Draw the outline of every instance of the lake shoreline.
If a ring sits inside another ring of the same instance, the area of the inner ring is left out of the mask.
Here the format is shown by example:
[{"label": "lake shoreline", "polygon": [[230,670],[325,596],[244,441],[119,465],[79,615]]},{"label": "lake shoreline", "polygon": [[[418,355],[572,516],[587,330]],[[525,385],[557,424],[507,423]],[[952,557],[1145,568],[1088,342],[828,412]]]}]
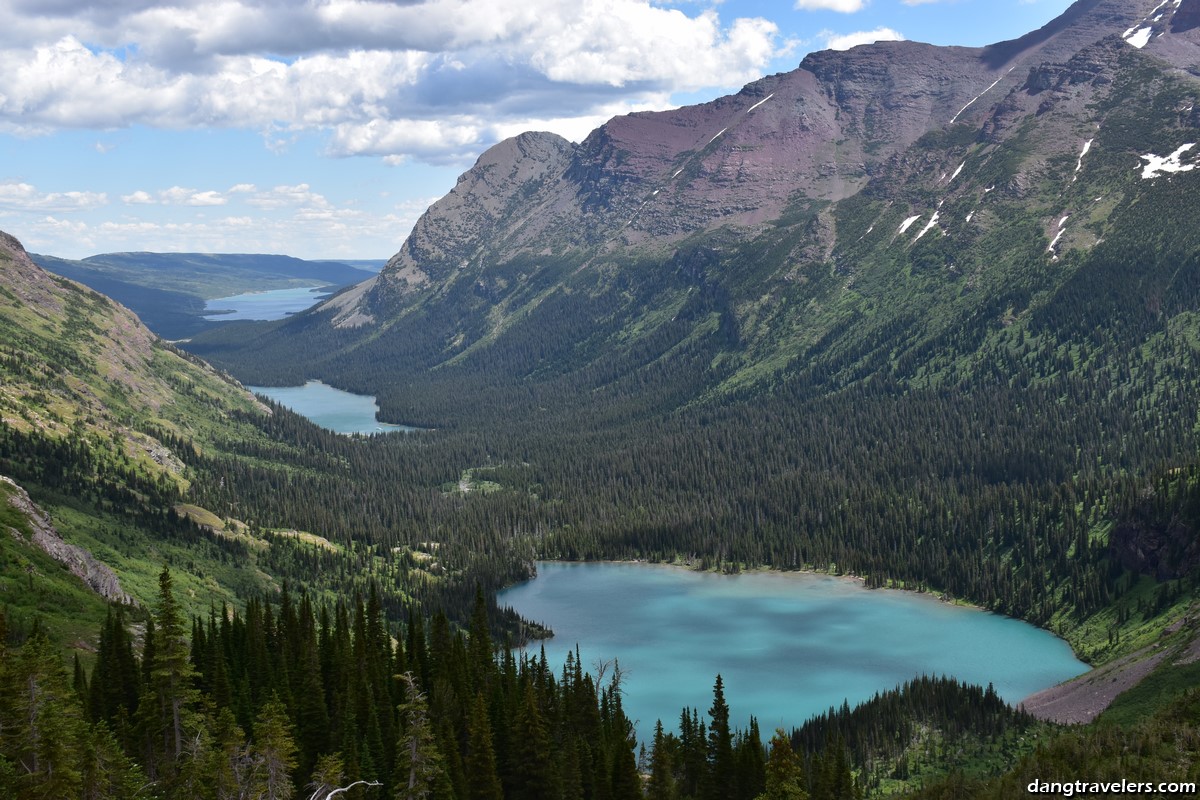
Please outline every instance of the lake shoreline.
[{"label": "lake shoreline", "polygon": [[[1033,693],[1012,704],[1014,708],[1021,708],[1032,703],[1030,711],[1034,716],[1053,722],[1076,722],[1089,721],[1103,709],[1096,709],[1096,700],[1074,690],[1074,687],[1089,685],[1111,668],[1127,660],[1128,656],[1097,664],[1086,661],[1070,640],[1047,627],[1036,625],[1039,629],[1051,634],[1068,645],[1075,657],[1088,666],[1088,671]],[[541,559],[559,564],[632,564],[671,567],[675,569],[719,575],[777,575],[818,576],[851,581],[873,591],[866,583],[866,577],[849,573],[838,575],[832,572],[810,569],[783,570],[772,566],[747,567],[736,572],[726,572],[715,569],[703,570],[684,561],[652,561],[641,559],[595,559],[585,560]],[[996,612],[979,604],[938,593],[898,587],[877,587],[880,589],[934,597],[937,601],[990,614],[997,614],[1008,619],[1021,619]],[[1039,711],[1044,703],[1053,697],[1056,701],[1051,716]],[[1128,688],[1133,682],[1127,681],[1124,687]],[[1031,625],[1027,620],[1019,620]]]},{"label": "lake shoreline", "polygon": [[[500,592],[498,603],[553,629],[554,638],[528,642],[526,653],[542,647],[553,661],[578,644],[586,657],[619,658],[622,668],[638,676],[636,707],[643,721],[672,717],[682,706],[693,705],[714,674],[721,673],[746,712],[763,719],[780,715],[791,725],[847,700],[854,706],[919,675],[953,675],[966,682],[994,686],[1010,705],[1089,669],[1062,638],[1017,619],[952,602],[933,593],[901,590],[868,593],[864,577],[814,570],[759,568],[731,571],[697,569],[698,562],[632,559],[545,560],[537,562],[537,576]],[[651,710],[672,695],[680,695],[660,710]]]},{"label": "lake shoreline", "polygon": [[360,395],[336,387],[311,377],[301,385],[281,386],[245,385],[246,389],[257,395],[261,395],[331,432],[346,436],[369,436],[401,433],[406,434],[427,430],[407,425],[380,421],[377,398],[369,395]]}]

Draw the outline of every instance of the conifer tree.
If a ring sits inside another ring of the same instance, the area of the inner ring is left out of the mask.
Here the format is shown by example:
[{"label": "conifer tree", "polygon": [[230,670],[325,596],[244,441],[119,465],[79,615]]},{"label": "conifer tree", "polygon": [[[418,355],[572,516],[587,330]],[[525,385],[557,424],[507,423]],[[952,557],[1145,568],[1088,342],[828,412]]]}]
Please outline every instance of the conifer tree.
[{"label": "conifer tree", "polygon": [[425,695],[419,691],[415,678],[410,672],[402,676],[404,685],[405,699],[398,709],[404,730],[398,741],[393,782],[395,800],[450,800],[450,794],[443,761],[429,717]]},{"label": "conifer tree", "polygon": [[724,696],[722,677],[718,674],[715,681],[713,692],[713,704],[709,711],[708,756],[709,771],[705,796],[714,800],[727,800],[736,796],[736,768],[734,759],[732,735],[729,716],[729,709]]},{"label": "conifer tree", "polygon": [[0,712],[0,732],[3,736],[3,748],[13,761],[17,789],[15,797],[50,800],[78,796],[83,783],[78,748],[85,735],[81,702],[71,686],[71,681],[56,649],[40,626],[36,626],[32,635],[13,655],[6,655],[0,677],[0,694],[6,701]]},{"label": "conifer tree", "polygon": [[468,726],[467,751],[464,760],[467,785],[467,794],[465,800],[502,800],[503,794],[498,774],[491,727],[488,711],[482,693],[477,693],[471,707],[471,714]]},{"label": "conifer tree", "polygon": [[676,800],[678,794],[674,771],[674,757],[667,736],[664,732],[661,720],[657,720],[655,727],[651,757],[651,767],[649,779],[647,786],[647,800]]},{"label": "conifer tree", "polygon": [[178,760],[183,752],[186,729],[190,726],[190,708],[197,695],[194,685],[196,673],[191,661],[190,651],[182,613],[174,597],[170,572],[165,566],[159,576],[159,601],[156,616],[154,655],[150,665],[150,691],[153,697],[152,728],[155,735],[155,748],[166,757],[168,763]]},{"label": "conifer tree", "polygon": [[286,800],[293,795],[292,771],[296,764],[295,756],[296,748],[286,710],[281,701],[276,697],[272,697],[261,710],[254,725],[254,740],[251,750],[254,773],[253,784],[256,790],[250,794],[262,800]]},{"label": "conifer tree", "polygon": [[[555,772],[551,751],[551,742],[544,717],[540,709],[532,683],[528,682],[524,687],[521,701],[513,725],[509,762],[506,766],[506,797],[510,800],[552,800],[557,794],[554,780]],[[599,766],[598,783],[607,787],[609,783],[608,771],[601,759]]]},{"label": "conifer tree", "polygon": [[764,791],[755,800],[808,800],[809,795],[805,787],[802,759],[795,752],[788,737],[782,729],[777,729],[770,743],[770,750],[766,766],[766,786]]}]

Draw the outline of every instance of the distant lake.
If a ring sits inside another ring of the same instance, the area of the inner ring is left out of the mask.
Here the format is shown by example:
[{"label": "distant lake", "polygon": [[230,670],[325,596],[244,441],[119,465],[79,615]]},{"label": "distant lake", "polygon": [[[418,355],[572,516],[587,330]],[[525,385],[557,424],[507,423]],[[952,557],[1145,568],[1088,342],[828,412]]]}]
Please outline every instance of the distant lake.
[{"label": "distant lake", "polygon": [[306,309],[323,299],[331,291],[329,286],[298,287],[247,293],[205,301],[205,319],[218,322],[240,320],[277,320]]},{"label": "distant lake", "polygon": [[310,381],[300,387],[266,387],[246,386],[250,391],[264,395],[305,417],[320,426],[341,434],[363,433],[408,432],[419,429],[411,427],[380,422],[376,419],[378,407],[374,396],[359,395],[334,388],[318,381]]},{"label": "distant lake", "polygon": [[733,725],[744,729],[755,715],[765,741],[778,725],[788,730],[846,700],[852,706],[913,677],[946,675],[984,686],[990,683],[1010,704],[1088,670],[1063,640],[1024,622],[908,592],[866,589],[858,581],[800,573],[758,572],[729,576],[649,564],[540,562],[538,577],[500,592],[500,605],[510,605],[525,618],[552,626],[556,637],[544,642],[549,662],[559,671],[567,653],[578,643],[586,672],[600,659],[618,659],[624,676],[623,705],[644,743],[651,738],[655,719],[662,719],[665,730],[676,730],[682,707],[694,707],[707,716],[716,673],[722,674]]}]

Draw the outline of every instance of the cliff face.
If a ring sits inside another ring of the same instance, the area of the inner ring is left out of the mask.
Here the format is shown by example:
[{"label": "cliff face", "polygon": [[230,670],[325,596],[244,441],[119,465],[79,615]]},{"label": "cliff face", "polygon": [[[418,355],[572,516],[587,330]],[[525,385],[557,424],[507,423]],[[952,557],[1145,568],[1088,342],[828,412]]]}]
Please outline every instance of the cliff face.
[{"label": "cliff face", "polygon": [[[193,340],[193,350],[248,375],[271,369],[280,381],[313,377],[370,390],[400,419],[438,420],[484,381],[613,385],[660,366],[684,383],[670,403],[752,389],[792,375],[835,387],[891,370],[900,381],[958,380],[1010,328],[1074,337],[1086,317],[1090,331],[1126,324],[1127,308],[1163,308],[1181,259],[1190,257],[1194,225],[1165,223],[1200,173],[1200,28],[1182,31],[1196,2],[1081,0],[1057,21],[1020,39],[978,49],[891,42],[811,55],[793,72],[765,77],[733,95],[689,108],[616,117],[575,145],[550,134],[525,134],[491,148],[425,215],[380,277],[242,342]],[[437,387],[417,401],[390,400]],[[1116,293],[1139,295],[1114,307]],[[960,347],[959,361],[939,354]]]},{"label": "cliff face", "polygon": [[6,486],[7,503],[25,517],[29,531],[28,539],[20,530],[9,529],[8,533],[24,543],[36,546],[81,580],[92,590],[109,602],[137,605],[135,599],[124,591],[115,572],[85,549],[64,541],[47,516],[31,499],[24,489],[7,477],[0,475],[0,482]]},{"label": "cliff face", "polygon": [[574,257],[584,262],[613,253],[663,250],[698,232],[727,228],[753,233],[804,202],[833,203],[858,193],[881,167],[925,135],[953,123],[978,124],[1041,64],[1067,62],[1083,49],[1108,36],[1146,24],[1165,30],[1191,26],[1197,0],[1176,6],[1174,1],[1079,0],[1061,18],[1022,38],[984,48],[938,47],[912,42],[889,42],[811,54],[793,72],[762,78],[736,94],[704,104],[664,112],[632,114],[612,119],[577,146],[549,133],[525,133],[487,150],[450,193],[429,208],[380,277],[327,303],[339,328],[369,325],[392,317],[408,296],[443,285],[465,270],[476,280],[492,266],[517,259]]}]

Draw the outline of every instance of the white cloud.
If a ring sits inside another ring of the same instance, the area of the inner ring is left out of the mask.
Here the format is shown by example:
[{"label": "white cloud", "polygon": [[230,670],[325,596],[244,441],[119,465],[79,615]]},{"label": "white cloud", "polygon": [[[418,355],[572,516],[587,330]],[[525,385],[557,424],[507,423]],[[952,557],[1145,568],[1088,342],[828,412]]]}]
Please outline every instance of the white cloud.
[{"label": "white cloud", "polygon": [[248,199],[246,203],[261,209],[277,209],[287,207],[307,206],[321,208],[326,208],[330,206],[329,201],[322,195],[312,191],[310,185],[306,183],[295,185],[280,185],[266,191],[258,192]]},{"label": "white cloud", "polygon": [[853,13],[861,10],[866,5],[866,0],[796,0],[795,8],[799,10],[829,10],[844,13]]},{"label": "white cloud", "polygon": [[228,200],[217,191],[207,191],[194,193],[187,201],[186,205],[201,206],[215,206],[227,204]]},{"label": "white cloud", "polygon": [[[203,191],[177,186],[162,190],[154,194],[139,189],[127,195],[122,195],[121,200],[128,205],[149,205],[154,204],[192,206],[218,206],[227,204],[228,199],[218,191],[210,190]],[[234,187],[231,192],[236,191],[238,187]]]},{"label": "white cloud", "polygon": [[890,28],[881,27],[870,31],[862,31],[841,35],[837,35],[830,33],[826,33],[826,48],[832,50],[846,50],[859,45],[873,43],[879,41],[905,41],[904,35]]},{"label": "white cloud", "polygon": [[228,202],[226,198],[218,192],[213,190],[199,191],[194,189],[175,186],[158,193],[159,202],[170,205],[203,206],[212,206],[223,205]]},{"label": "white cloud", "polygon": [[29,183],[13,181],[0,182],[0,208],[18,211],[29,211],[33,210],[63,212],[88,210],[108,204],[107,194],[103,192],[68,191],[64,192],[42,192]]},{"label": "white cloud", "polygon": [[[115,0],[99,8],[89,0],[7,0],[13,17],[0,32],[0,74],[7,76],[0,98],[0,130],[31,136],[68,128],[111,129],[138,125],[172,129],[220,127],[263,131],[268,148],[282,152],[302,131],[326,132],[332,154],[414,157],[437,163],[472,157],[492,142],[491,135],[527,119],[548,119],[573,132],[607,115],[645,107],[674,92],[712,87],[733,88],[760,75],[772,58],[789,49],[773,23],[761,18],[722,19],[712,8],[687,12],[645,0],[528,0],[522,3],[480,3],[475,0],[428,0],[416,4],[385,0],[313,0],[304,4],[245,0],[177,0],[167,7],[147,0]],[[862,0],[819,0],[848,11]]]},{"label": "white cloud", "polygon": [[[43,215],[22,225],[18,232],[24,244],[32,249],[66,257],[82,257],[93,253],[138,250],[161,252],[303,252],[314,258],[345,257],[361,258],[365,252],[384,259],[396,251],[432,198],[423,198],[383,212],[365,212],[357,209],[312,205],[278,208],[276,213],[249,215],[200,216],[178,221],[130,218],[94,222]],[[271,191],[284,196],[315,198],[320,196],[299,187],[278,187]]]}]

